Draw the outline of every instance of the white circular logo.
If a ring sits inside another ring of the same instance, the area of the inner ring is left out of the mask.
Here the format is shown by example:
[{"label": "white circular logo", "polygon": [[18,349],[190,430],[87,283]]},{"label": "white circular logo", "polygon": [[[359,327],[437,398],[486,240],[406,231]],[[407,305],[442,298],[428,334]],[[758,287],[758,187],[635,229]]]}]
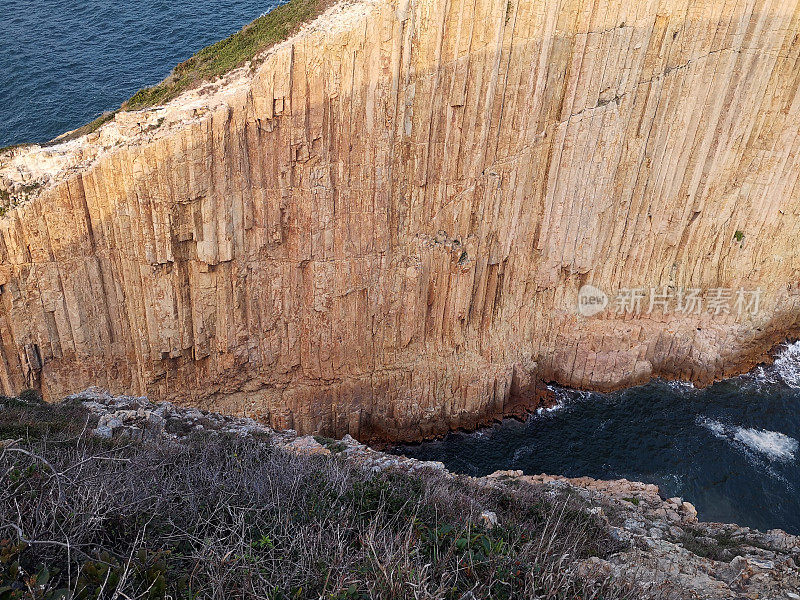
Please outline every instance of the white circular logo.
[{"label": "white circular logo", "polygon": [[608,296],[601,290],[594,286],[590,285],[585,285],[579,290],[578,297],[577,310],[579,314],[587,317],[595,315],[603,311],[607,306],[609,302]]}]

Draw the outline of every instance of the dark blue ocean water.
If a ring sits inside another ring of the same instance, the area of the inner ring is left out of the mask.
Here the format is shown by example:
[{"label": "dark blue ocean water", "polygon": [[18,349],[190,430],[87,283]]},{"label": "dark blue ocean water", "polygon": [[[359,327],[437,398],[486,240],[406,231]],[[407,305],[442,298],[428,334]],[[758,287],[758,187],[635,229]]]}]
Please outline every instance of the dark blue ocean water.
[{"label": "dark blue ocean water", "polygon": [[550,411],[541,411],[524,423],[510,420],[475,433],[454,433],[439,441],[395,448],[395,452],[425,460],[440,460],[452,471],[479,476],[501,469],[521,469],[527,474],[543,473],[611,479],[624,478],[658,484],[664,497],[680,496],[696,505],[702,520],[736,523],[761,529],[780,528],[800,535],[800,353],[800,343],[785,348],[773,366],[699,390],[686,385],[658,381],[612,394],[583,393],[560,389],[556,391],[562,406]]},{"label": "dark blue ocean water", "polygon": [[278,0],[0,0],[0,147],[14,143],[42,142],[89,122],[106,110],[115,109],[140,88],[157,83],[166,76],[174,65],[189,57],[198,50],[229,35],[278,4]]}]

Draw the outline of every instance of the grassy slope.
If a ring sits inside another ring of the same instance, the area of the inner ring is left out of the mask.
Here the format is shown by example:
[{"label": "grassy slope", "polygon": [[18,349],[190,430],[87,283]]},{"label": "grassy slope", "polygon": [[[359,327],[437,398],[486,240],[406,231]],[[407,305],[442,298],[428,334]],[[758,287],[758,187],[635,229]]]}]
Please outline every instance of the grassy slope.
[{"label": "grassy slope", "polygon": [[[470,598],[633,599],[637,594],[618,582],[589,580],[573,567],[574,560],[594,555],[607,556],[620,548],[597,519],[569,497],[553,497],[526,485],[483,489],[462,478],[449,480],[436,473],[413,474],[402,471],[372,472],[338,456],[305,458],[285,453],[266,440],[196,433],[179,444],[162,439],[141,443],[99,439],[86,435],[85,427],[92,418],[80,404],[44,405],[30,393],[26,399],[0,398],[0,600],[76,598],[216,598],[429,600]],[[485,529],[479,516],[482,509],[497,512],[499,526]]]},{"label": "grassy slope", "polygon": [[139,91],[123,105],[123,109],[132,110],[144,108],[165,103],[185,91],[204,81],[211,80],[253,59],[257,54],[286,39],[303,24],[313,19],[332,4],[332,0],[291,0],[250,23],[238,32],[223,40],[201,50],[193,56],[175,67],[169,77],[157,85]]}]

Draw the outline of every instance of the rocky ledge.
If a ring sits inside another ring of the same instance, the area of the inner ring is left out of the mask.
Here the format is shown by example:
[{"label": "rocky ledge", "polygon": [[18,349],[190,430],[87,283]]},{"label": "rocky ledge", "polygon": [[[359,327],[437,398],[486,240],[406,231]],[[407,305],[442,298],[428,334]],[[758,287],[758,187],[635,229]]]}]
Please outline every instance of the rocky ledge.
[{"label": "rocky ledge", "polygon": [[[256,441],[266,439],[287,452],[329,456],[353,462],[373,471],[396,469],[421,474],[434,470],[445,477],[470,480],[474,485],[493,487],[528,485],[540,488],[553,495],[566,493],[581,500],[587,512],[598,516],[605,523],[611,536],[626,548],[606,559],[593,557],[583,562],[582,569],[643,585],[651,598],[736,598],[800,600],[800,538],[778,529],[762,532],[733,524],[699,522],[695,506],[679,498],[664,498],[656,485],[624,480],[602,481],[586,477],[573,479],[549,475],[525,475],[520,471],[498,471],[482,479],[449,473],[441,462],[422,461],[375,450],[347,435],[338,440],[316,436],[298,436],[294,430],[276,431],[252,419],[231,417],[192,408],[177,407],[168,402],[153,403],[144,397],[114,396],[95,387],[65,400],[80,403],[98,418],[92,426],[93,434],[101,437],[142,441],[169,438],[177,442],[194,432],[251,437]],[[481,517],[489,527],[497,523],[497,516],[486,510]]]}]

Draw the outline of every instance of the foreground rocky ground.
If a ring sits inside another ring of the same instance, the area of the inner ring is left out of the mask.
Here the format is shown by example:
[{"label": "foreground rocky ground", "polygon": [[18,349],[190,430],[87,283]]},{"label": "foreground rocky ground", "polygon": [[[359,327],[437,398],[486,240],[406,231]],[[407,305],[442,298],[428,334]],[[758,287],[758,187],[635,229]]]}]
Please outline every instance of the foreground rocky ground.
[{"label": "foreground rocky ground", "polygon": [[[64,468],[48,465],[48,481],[97,459],[135,463],[138,459],[114,449],[134,447],[179,453],[199,440],[205,450],[236,440],[234,456],[247,454],[249,448],[267,446],[292,462],[281,468],[318,473],[318,477],[343,489],[355,486],[365,498],[380,488],[378,507],[370,513],[359,503],[355,523],[368,513],[369,534],[351,525],[358,543],[345,553],[360,554],[366,544],[366,558],[347,566],[328,566],[323,587],[311,582],[319,574],[311,569],[296,582],[278,583],[259,559],[231,549],[214,568],[246,573],[247,583],[218,574],[221,584],[215,589],[211,572],[200,591],[191,591],[186,597],[359,597],[470,598],[479,597],[620,598],[739,598],[800,600],[800,538],[775,530],[760,532],[736,525],[698,522],[695,507],[679,498],[661,498],[657,486],[634,482],[563,478],[545,475],[527,476],[518,471],[500,471],[481,479],[449,473],[441,463],[419,461],[374,450],[348,436],[341,440],[296,435],[293,431],[276,432],[257,422],[133,397],[113,397],[100,390],[92,389],[65,400],[61,407],[86,417],[75,439],[90,439],[97,449]],[[31,447],[32,437],[48,438],[41,430],[31,435],[32,410],[47,410],[33,400],[8,399],[0,413],[19,412],[19,425],[0,420],[2,460],[24,458],[30,470],[58,440]],[[19,489],[3,497],[0,561],[18,560],[26,548],[49,543],[33,537],[25,517],[11,518],[10,504],[20,505],[21,464],[0,464],[0,474]],[[0,580],[0,598],[55,597],[35,580],[8,572]],[[175,574],[166,567],[159,577],[147,579],[157,561],[146,562],[147,553],[165,552],[164,548],[140,547],[146,565],[138,572],[145,582],[139,597],[164,597]],[[333,536],[331,524],[346,530],[351,504],[342,504],[340,495],[305,510],[337,509],[324,536]],[[271,532],[247,541],[247,551],[278,551],[280,533]],[[258,567],[274,593],[258,592],[247,560]],[[285,569],[300,559],[286,548],[268,559]],[[401,545],[376,549],[376,524]],[[97,583],[83,597],[111,597],[117,588]],[[59,548],[58,532],[41,525],[39,534]],[[295,482],[300,496],[320,493],[314,484]],[[73,482],[70,478],[47,491],[61,498]],[[249,468],[270,471],[270,459],[260,457]],[[418,556],[419,563],[399,564],[400,556]],[[77,545],[73,551],[109,563]],[[433,522],[421,516],[433,505]],[[408,489],[427,490],[416,500]],[[209,565],[195,557],[195,570]],[[265,487],[263,480],[249,481],[250,486]],[[433,530],[434,546],[424,545]],[[199,552],[216,552],[206,543]],[[210,470],[215,460],[203,454]],[[190,544],[186,557],[199,550]],[[86,547],[102,545],[93,538]],[[36,486],[27,492],[46,493]],[[120,518],[119,510],[105,519]],[[80,574],[85,585],[85,561]]]}]

